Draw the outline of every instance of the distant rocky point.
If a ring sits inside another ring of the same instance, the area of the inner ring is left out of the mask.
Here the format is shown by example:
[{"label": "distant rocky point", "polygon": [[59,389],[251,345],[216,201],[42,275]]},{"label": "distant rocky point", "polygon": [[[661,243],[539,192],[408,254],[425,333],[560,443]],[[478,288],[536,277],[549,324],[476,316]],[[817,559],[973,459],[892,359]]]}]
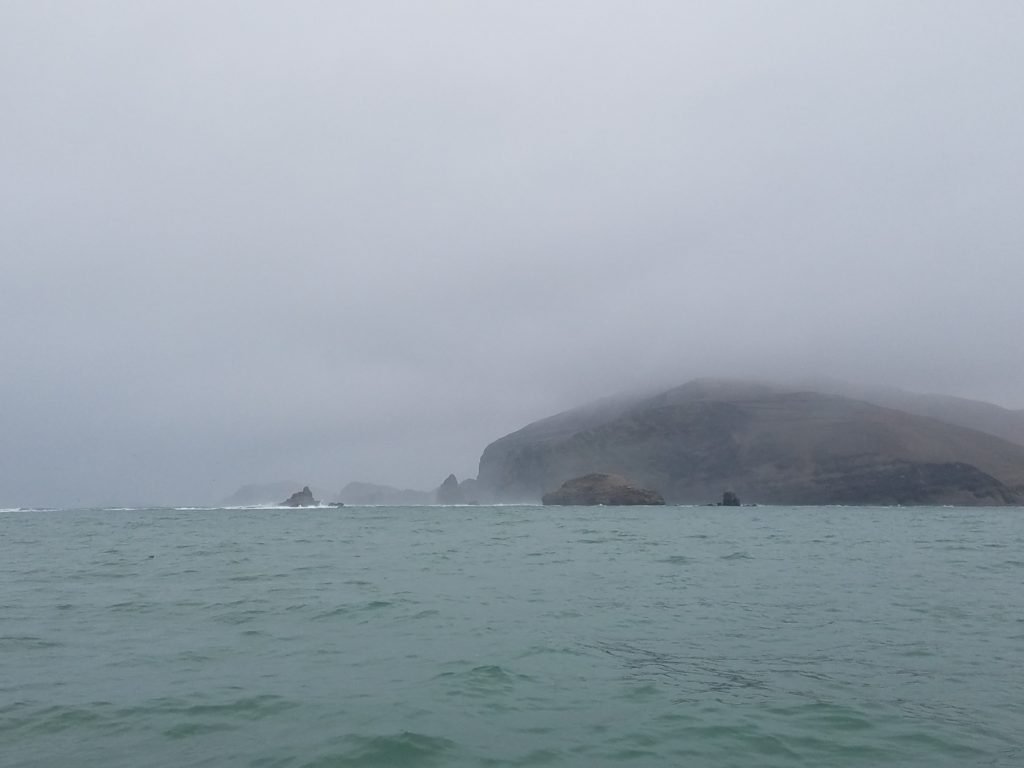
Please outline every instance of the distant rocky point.
[{"label": "distant rocky point", "polygon": [[605,505],[610,506],[641,505],[665,505],[665,499],[655,491],[635,487],[624,477],[612,474],[593,473],[566,481],[559,489],[543,495],[542,500],[543,505],[578,506]]},{"label": "distant rocky point", "polygon": [[[279,505],[281,499],[291,494],[295,488],[300,487],[296,480],[244,485],[231,495],[220,501],[221,505],[229,507],[238,506]],[[328,498],[331,494],[327,491],[311,485],[311,490],[315,498]]]},{"label": "distant rocky point", "polygon": [[436,490],[433,495],[435,503],[442,505],[475,505],[480,503],[478,499],[478,484],[476,478],[468,478],[460,482],[454,474],[450,474]]},{"label": "distant rocky point", "polygon": [[312,492],[308,486],[304,486],[300,491],[294,493],[286,500],[281,502],[281,506],[292,507],[302,507],[319,506],[319,501],[315,499]]},{"label": "distant rocky point", "polygon": [[436,491],[437,504],[448,505],[461,504],[465,503],[465,497],[462,489],[455,475],[451,473]]}]

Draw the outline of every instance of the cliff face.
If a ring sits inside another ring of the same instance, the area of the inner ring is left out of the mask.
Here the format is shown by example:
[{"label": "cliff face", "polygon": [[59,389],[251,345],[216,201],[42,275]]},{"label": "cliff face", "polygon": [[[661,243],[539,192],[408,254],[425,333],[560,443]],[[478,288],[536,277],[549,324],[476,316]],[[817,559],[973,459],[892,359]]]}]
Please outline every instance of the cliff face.
[{"label": "cliff face", "polygon": [[596,472],[627,475],[643,487],[658,488],[670,503],[705,503],[720,498],[724,488],[733,490],[747,502],[788,504],[1024,504],[1024,447],[966,428],[840,396],[796,391],[741,382],[699,380],[652,397],[609,401],[560,414],[528,426],[489,445],[480,460],[479,485],[497,500],[534,500],[571,478]]}]

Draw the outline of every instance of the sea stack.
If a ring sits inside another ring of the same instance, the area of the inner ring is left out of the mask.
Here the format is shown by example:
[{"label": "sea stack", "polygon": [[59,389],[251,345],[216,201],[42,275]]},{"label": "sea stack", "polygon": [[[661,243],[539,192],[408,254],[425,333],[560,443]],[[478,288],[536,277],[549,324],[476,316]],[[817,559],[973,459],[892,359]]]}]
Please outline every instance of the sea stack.
[{"label": "sea stack", "polygon": [[465,504],[465,499],[463,491],[455,475],[451,473],[437,490],[436,495],[437,503],[442,505]]},{"label": "sea stack", "polygon": [[309,486],[305,486],[299,491],[294,493],[286,500],[281,502],[281,506],[292,507],[307,507],[319,505],[319,501],[314,498]]},{"label": "sea stack", "polygon": [[601,505],[664,505],[665,501],[661,494],[652,490],[634,487],[627,479],[619,475],[595,473],[568,480],[557,490],[544,494],[541,502],[545,505],[578,505],[582,506]]}]

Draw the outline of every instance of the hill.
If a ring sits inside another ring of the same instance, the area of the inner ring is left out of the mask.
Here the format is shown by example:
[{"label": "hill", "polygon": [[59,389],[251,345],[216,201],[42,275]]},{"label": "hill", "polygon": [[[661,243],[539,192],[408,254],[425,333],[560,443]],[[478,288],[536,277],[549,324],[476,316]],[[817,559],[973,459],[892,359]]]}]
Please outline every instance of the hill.
[{"label": "hill", "polygon": [[543,419],[490,444],[481,457],[478,481],[482,490],[492,499],[534,501],[570,478],[596,472],[625,475],[642,486],[659,490],[670,503],[706,503],[721,497],[723,490],[734,490],[746,502],[792,504],[1024,504],[1024,447],[973,429],[839,395],[737,381],[697,380],[651,397],[611,399]]},{"label": "hill", "polygon": [[991,403],[947,395],[916,393],[889,387],[870,387],[832,379],[820,379],[805,382],[800,388],[828,394],[834,394],[859,400],[987,433],[1024,447],[1024,411],[1007,409]]}]

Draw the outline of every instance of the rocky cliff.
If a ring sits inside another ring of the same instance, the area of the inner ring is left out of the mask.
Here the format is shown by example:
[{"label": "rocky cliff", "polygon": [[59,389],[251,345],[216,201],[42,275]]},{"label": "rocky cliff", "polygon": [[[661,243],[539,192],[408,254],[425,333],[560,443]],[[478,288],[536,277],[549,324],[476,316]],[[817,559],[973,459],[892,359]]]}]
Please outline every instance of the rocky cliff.
[{"label": "rocky cliff", "polygon": [[747,502],[786,504],[1024,504],[1024,447],[972,429],[842,396],[736,381],[698,380],[654,396],[610,400],[557,415],[532,424],[487,446],[480,460],[480,489],[496,500],[534,501],[571,478],[596,472],[627,475],[643,487],[658,488],[670,503],[704,503],[720,497],[724,489],[731,489]]}]

